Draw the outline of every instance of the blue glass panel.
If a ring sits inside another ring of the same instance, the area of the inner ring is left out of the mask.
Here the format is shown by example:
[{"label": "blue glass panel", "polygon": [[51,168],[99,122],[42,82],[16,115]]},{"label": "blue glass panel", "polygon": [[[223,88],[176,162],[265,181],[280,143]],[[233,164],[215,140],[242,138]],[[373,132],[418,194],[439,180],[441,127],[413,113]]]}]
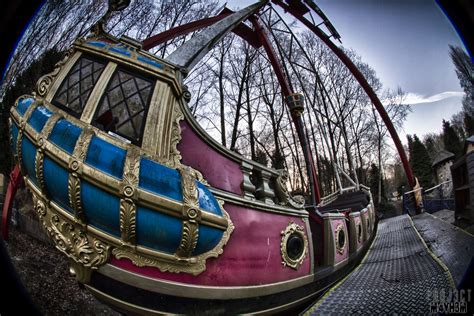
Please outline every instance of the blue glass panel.
[{"label": "blue glass panel", "polygon": [[17,111],[23,116],[27,110],[33,102],[34,100],[31,98],[26,98],[19,101],[17,107]]},{"label": "blue glass panel", "polygon": [[143,158],[141,160],[139,186],[144,189],[158,194],[178,201],[183,201],[182,197],[181,180],[179,172],[177,170],[169,168],[150,160]]},{"label": "blue glass panel", "polygon": [[199,204],[200,208],[211,213],[218,215],[222,215],[222,214],[221,210],[217,201],[211,192],[201,183],[197,181],[195,181],[198,191]]},{"label": "blue glass panel", "polygon": [[123,169],[126,155],[126,151],[114,145],[95,136],[94,136],[91,141],[86,159],[86,163],[119,179],[123,178],[122,177]]},{"label": "blue glass panel", "polygon": [[144,62],[160,69],[163,69],[163,65],[160,63],[150,58],[140,55],[138,55],[137,59],[142,62]]},{"label": "blue glass panel", "polygon": [[46,107],[42,106],[38,106],[33,112],[30,118],[29,118],[28,122],[37,132],[41,132],[48,119],[52,116],[52,112],[49,111]]},{"label": "blue glass panel", "polygon": [[109,51],[117,53],[124,55],[128,57],[131,57],[131,52],[127,49],[123,47],[119,46],[115,46],[111,48],[110,47]]},{"label": "blue glass panel", "polygon": [[16,153],[16,146],[18,135],[18,128],[16,124],[12,122],[12,138],[13,138],[11,146],[12,146],[12,153]]},{"label": "blue glass panel", "polygon": [[32,179],[35,184],[38,185],[35,169],[36,148],[26,136],[25,135],[22,139],[22,157],[23,165],[26,169],[28,175],[30,179]]},{"label": "blue glass panel", "polygon": [[81,197],[83,208],[87,218],[88,224],[117,237],[120,237],[120,225],[119,221],[120,213],[120,202],[119,198],[98,188],[92,184],[86,181],[81,181]]},{"label": "blue glass panel", "polygon": [[57,122],[52,131],[49,138],[52,142],[70,154],[72,154],[77,140],[80,137],[81,129],[68,121],[64,119],[62,119]]},{"label": "blue glass panel", "polygon": [[218,244],[222,237],[224,231],[214,228],[203,225],[199,225],[199,231],[198,242],[196,247],[192,255],[198,255],[208,251],[214,248]]},{"label": "blue glass panel", "polygon": [[180,244],[182,231],[182,223],[180,219],[148,209],[144,207],[137,207],[137,223],[136,230],[137,244],[160,251],[170,253],[170,254],[175,253]]},{"label": "blue glass panel", "polygon": [[48,157],[45,157],[44,162],[44,175],[46,188],[52,199],[68,211],[68,212],[73,213],[69,203],[68,190],[68,171],[59,165]]}]

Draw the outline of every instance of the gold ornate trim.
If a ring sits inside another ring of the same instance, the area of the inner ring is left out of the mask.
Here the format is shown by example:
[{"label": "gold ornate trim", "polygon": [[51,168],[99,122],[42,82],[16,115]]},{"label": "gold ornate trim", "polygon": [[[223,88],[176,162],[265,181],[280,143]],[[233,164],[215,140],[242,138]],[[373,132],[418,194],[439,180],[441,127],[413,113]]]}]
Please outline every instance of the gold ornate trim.
[{"label": "gold ornate trim", "polygon": [[182,138],[181,133],[180,121],[184,120],[184,115],[180,109],[179,104],[175,104],[173,108],[172,117],[171,134],[170,143],[171,141],[170,148],[170,154],[169,159],[172,167],[176,168],[181,165],[181,161],[182,157],[177,147]]},{"label": "gold ornate trim", "polygon": [[88,147],[94,134],[92,130],[88,128],[84,128],[79,136],[71,157],[69,157],[68,168],[69,172],[68,181],[68,196],[70,205],[74,211],[77,221],[83,225],[85,225],[87,221],[85,213],[82,207],[81,192],[81,183],[80,176],[83,171],[83,162],[85,159]]},{"label": "gold ornate trim", "polygon": [[199,223],[201,220],[201,212],[199,208],[198,197],[198,191],[195,183],[196,179],[192,176],[189,167],[185,167],[180,169],[183,198],[183,210],[182,208],[183,215],[187,220],[183,221],[181,242],[176,252],[179,257],[189,258],[197,245],[199,234]]},{"label": "gold ornate trim", "polygon": [[[347,236],[347,234],[345,230],[344,231],[344,226],[341,224],[339,224],[336,228],[334,232],[335,232],[335,236],[334,237],[336,250],[339,254],[343,254],[346,246]],[[339,243],[340,234],[341,230],[344,234],[344,242],[342,245],[342,247]]]},{"label": "gold ornate trim", "polygon": [[[23,170],[22,148],[23,133],[24,134],[26,134],[25,131],[26,126],[28,121],[34,110],[38,107],[39,103],[35,100],[29,107],[23,116],[19,116],[18,118],[19,122],[19,129],[17,139],[16,147],[17,153],[17,157],[20,168],[20,170]],[[21,96],[17,101],[20,100]],[[16,107],[17,106],[17,102],[15,106]]]},{"label": "gold ornate trim", "polygon": [[41,190],[47,194],[47,191],[44,179],[44,167],[43,169],[45,153],[44,155],[45,148],[45,144],[44,140],[48,138],[54,127],[57,122],[61,117],[60,115],[55,113],[48,119],[41,132],[37,136],[37,142],[38,146],[37,153],[35,159],[35,167],[36,177],[40,186]]},{"label": "gold ornate trim", "polygon": [[289,192],[287,187],[287,183],[289,176],[287,169],[278,169],[279,175],[276,179],[275,184],[275,192],[278,199],[281,205],[288,206],[299,209],[304,209],[304,197],[300,196],[292,197]]},{"label": "gold ornate trim", "polygon": [[[282,237],[281,242],[281,248],[282,262],[283,266],[287,266],[292,268],[296,270],[300,267],[308,253],[308,240],[304,230],[304,227],[297,224],[291,221],[286,228],[281,233]],[[291,236],[296,236],[302,239],[303,243],[303,250],[299,256],[295,258],[291,257],[288,252],[287,244]]]},{"label": "gold ornate trim", "polygon": [[50,207],[46,201],[33,194],[33,198],[34,208],[45,231],[55,245],[57,249],[71,259],[72,264],[70,270],[79,282],[88,283],[90,279],[91,272],[108,261],[110,252],[110,246],[98,239],[93,237],[84,230],[78,225],[70,222],[65,218],[51,211]]},{"label": "gold ornate trim", "polygon": [[121,191],[123,196],[120,201],[120,228],[122,240],[126,243],[134,244],[136,235],[136,209],[135,198],[137,189],[139,182],[140,154],[139,149],[130,149],[127,153],[125,164]]}]

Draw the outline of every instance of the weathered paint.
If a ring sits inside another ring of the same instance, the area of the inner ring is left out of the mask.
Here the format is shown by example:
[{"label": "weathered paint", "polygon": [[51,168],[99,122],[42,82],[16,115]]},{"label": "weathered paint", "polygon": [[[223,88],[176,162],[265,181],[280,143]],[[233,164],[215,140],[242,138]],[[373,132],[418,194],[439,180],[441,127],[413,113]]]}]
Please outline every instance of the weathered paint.
[{"label": "weathered paint", "polygon": [[117,237],[120,237],[120,226],[119,221],[120,215],[120,199],[117,197],[100,189],[86,181],[82,181],[81,186],[81,199],[83,207],[87,220],[90,225]]},{"label": "weathered paint", "polygon": [[48,119],[52,116],[52,114],[48,109],[43,106],[38,106],[33,112],[31,116],[28,121],[28,122],[37,132],[41,132]]},{"label": "weathered paint", "polygon": [[123,171],[126,154],[126,151],[98,137],[93,136],[90,144],[88,149],[88,153],[85,162],[89,165],[102,171],[121,180]]},{"label": "weathered paint", "polygon": [[65,119],[60,119],[55,125],[48,139],[62,149],[68,153],[72,154],[76,143],[81,133],[81,129],[67,120]]},{"label": "weathered paint", "polygon": [[[243,175],[239,164],[231,160],[208,145],[195,133],[186,121],[181,122],[182,139],[178,145],[178,149],[181,153],[182,157],[182,163],[190,166],[200,171],[211,186],[217,188],[240,195],[242,194],[241,184],[243,180]],[[215,169],[218,165],[218,170]]]}]

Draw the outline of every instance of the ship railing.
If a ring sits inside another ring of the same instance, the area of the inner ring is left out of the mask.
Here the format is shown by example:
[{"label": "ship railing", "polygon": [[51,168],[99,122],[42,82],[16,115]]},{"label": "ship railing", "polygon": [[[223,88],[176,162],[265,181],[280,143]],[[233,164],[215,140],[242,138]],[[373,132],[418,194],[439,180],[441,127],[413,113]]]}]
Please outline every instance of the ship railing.
[{"label": "ship railing", "polygon": [[251,160],[241,160],[241,169],[243,173],[243,180],[241,186],[245,198],[249,200],[258,200],[270,205],[278,205],[301,209],[305,207],[305,198],[301,195],[292,196],[287,188],[287,184],[289,176],[287,171],[284,169],[272,169]]}]

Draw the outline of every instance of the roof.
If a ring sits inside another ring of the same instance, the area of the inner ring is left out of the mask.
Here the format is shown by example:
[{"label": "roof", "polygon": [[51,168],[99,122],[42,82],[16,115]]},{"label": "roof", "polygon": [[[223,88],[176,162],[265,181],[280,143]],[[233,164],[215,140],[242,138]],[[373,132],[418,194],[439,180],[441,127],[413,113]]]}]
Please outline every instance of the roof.
[{"label": "roof", "polygon": [[[442,151],[439,151],[433,160],[432,167],[436,167],[435,166],[444,162],[451,159],[454,159],[455,155],[454,154],[450,152],[445,150],[440,150]],[[474,135],[473,137],[473,142],[474,140]]]}]

